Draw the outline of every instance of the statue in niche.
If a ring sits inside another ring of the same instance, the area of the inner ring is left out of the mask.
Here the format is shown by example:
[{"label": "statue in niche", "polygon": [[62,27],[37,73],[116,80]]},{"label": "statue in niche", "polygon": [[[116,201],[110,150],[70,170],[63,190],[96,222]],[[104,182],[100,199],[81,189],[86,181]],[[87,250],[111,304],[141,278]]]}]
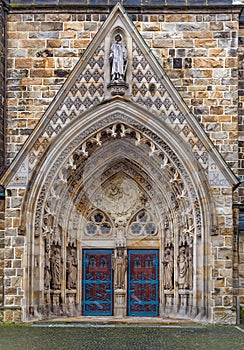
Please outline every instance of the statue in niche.
[{"label": "statue in niche", "polygon": [[78,265],[76,256],[76,252],[75,248],[71,248],[68,253],[66,265],[67,269],[67,280],[66,285],[67,283],[67,289],[74,289],[76,288],[77,280],[77,265]]},{"label": "statue in niche", "polygon": [[127,56],[127,50],[125,46],[122,42],[122,37],[120,34],[116,34],[115,37],[115,43],[112,44],[110,51],[109,59],[112,64],[111,73],[111,78],[112,82],[119,81],[123,82],[125,79],[125,75],[127,67],[127,61],[128,63]]},{"label": "statue in niche", "polygon": [[193,260],[192,251],[190,248],[189,252],[188,261],[188,267],[187,282],[189,289],[192,290],[193,286]]},{"label": "statue in niche", "polygon": [[166,248],[164,255],[163,263],[164,269],[163,281],[164,289],[172,290],[173,288],[173,281],[174,263],[172,253],[170,248]]},{"label": "statue in niche", "polygon": [[51,288],[55,290],[56,290],[60,289],[61,285],[61,256],[60,247],[55,245],[52,251],[52,252],[50,264],[51,278]]},{"label": "statue in niche", "polygon": [[179,289],[187,289],[189,288],[188,283],[188,260],[186,252],[186,248],[183,246],[181,247],[180,247],[178,259],[178,267],[179,271],[178,282]]},{"label": "statue in niche", "polygon": [[127,268],[127,258],[124,253],[124,250],[120,248],[117,251],[117,256],[115,257],[113,257],[112,266],[114,271],[115,287],[117,289],[124,289],[125,287],[125,275]]},{"label": "statue in niche", "polygon": [[44,276],[44,287],[45,289],[49,289],[50,285],[50,263],[49,250],[46,250],[45,253],[45,259]]}]

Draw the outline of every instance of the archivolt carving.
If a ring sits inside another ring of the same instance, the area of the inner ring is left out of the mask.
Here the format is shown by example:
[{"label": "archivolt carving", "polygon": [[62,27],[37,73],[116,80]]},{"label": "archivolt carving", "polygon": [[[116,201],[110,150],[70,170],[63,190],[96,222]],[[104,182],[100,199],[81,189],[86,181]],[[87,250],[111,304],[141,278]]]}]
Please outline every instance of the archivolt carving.
[{"label": "archivolt carving", "polygon": [[[126,247],[126,241],[141,237],[158,240],[162,236],[162,248],[163,254],[162,267],[164,272],[163,289],[167,297],[177,285],[182,294],[181,298],[186,297],[193,287],[193,270],[192,255],[195,236],[201,233],[202,228],[199,201],[192,181],[182,163],[172,149],[160,138],[145,127],[132,120],[130,125],[124,116],[117,113],[91,127],[94,132],[84,131],[63,150],[48,172],[39,197],[35,220],[35,231],[38,235],[41,231],[45,243],[44,288],[52,294],[61,290],[60,280],[64,278],[67,291],[72,290],[77,296],[77,281],[74,277],[77,272],[77,242],[88,241],[94,239],[114,239],[117,246]],[[100,173],[98,177],[94,176],[96,168]],[[66,267],[66,274],[62,276],[64,267]],[[123,235],[126,227],[127,237]]]},{"label": "archivolt carving", "polygon": [[[43,200],[47,193],[46,188],[50,180],[51,183],[55,177],[54,187],[58,188],[57,183],[61,183],[61,187],[68,182],[69,184],[69,191],[74,193],[72,186],[76,186],[79,177],[82,178],[82,169],[86,158],[91,155],[96,148],[113,139],[131,138],[135,140],[135,145],[139,146],[144,145],[148,150],[149,157],[157,158],[157,160],[163,173],[162,180],[164,181],[168,179],[168,184],[172,192],[171,199],[174,208],[183,207],[187,204],[194,202],[195,210],[198,214],[198,219],[200,222],[200,211],[198,201],[191,180],[177,157],[167,145],[160,139],[150,132],[148,136],[133,127],[127,127],[124,123],[114,124],[104,130],[99,131],[93,136],[81,144],[73,154],[68,152],[71,147],[70,145],[59,158],[59,164],[66,155],[67,162],[63,164],[63,168],[58,172],[58,176],[53,174],[54,169],[61,166],[56,163],[47,176],[46,180],[47,185],[43,187],[45,189],[41,194],[42,201],[39,199],[38,206],[42,207]],[[39,220],[36,220],[35,224],[36,230],[35,229],[36,235],[39,231]],[[158,148],[155,142],[155,138],[163,147]],[[70,178],[76,179],[73,185],[69,178]],[[201,229],[200,225],[196,225],[199,229],[198,235]],[[39,210],[36,210],[36,217],[37,218]],[[123,120],[123,115],[119,117]],[[143,131],[145,132],[145,127],[143,127]],[[74,142],[70,143],[74,146]],[[188,197],[190,193],[192,197]],[[153,142],[151,137],[154,137]],[[81,186],[78,187],[81,191]],[[184,203],[181,205],[178,203]]]}]

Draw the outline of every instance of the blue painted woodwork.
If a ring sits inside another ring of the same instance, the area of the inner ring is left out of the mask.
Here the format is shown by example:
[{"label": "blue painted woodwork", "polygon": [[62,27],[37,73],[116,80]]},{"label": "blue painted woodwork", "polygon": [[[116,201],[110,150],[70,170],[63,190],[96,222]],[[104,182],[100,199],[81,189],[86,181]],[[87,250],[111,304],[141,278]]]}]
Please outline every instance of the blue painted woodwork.
[{"label": "blue painted woodwork", "polygon": [[112,250],[91,250],[85,249],[83,255],[83,294],[82,303],[83,315],[88,316],[111,316],[113,311],[113,296],[112,273]]},{"label": "blue painted woodwork", "polygon": [[128,316],[158,316],[159,304],[159,291],[158,268],[159,265],[158,260],[158,250],[129,250],[128,253]]}]

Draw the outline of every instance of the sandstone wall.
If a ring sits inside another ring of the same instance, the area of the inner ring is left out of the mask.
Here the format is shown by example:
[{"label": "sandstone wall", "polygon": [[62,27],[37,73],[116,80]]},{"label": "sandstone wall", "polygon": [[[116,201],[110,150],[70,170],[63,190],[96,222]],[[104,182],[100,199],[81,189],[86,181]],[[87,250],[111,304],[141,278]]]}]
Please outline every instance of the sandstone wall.
[{"label": "sandstone wall", "polygon": [[0,167],[2,167],[4,163],[4,147],[5,149],[4,140],[4,121],[5,115],[4,117],[5,111],[4,113],[5,105],[5,50],[5,25],[6,9],[3,1],[0,1],[0,52],[1,56],[0,63]]},{"label": "sandstone wall", "polygon": [[[238,166],[238,140],[241,154],[241,139],[238,139],[238,12],[223,9],[207,11],[177,11],[153,15],[131,14],[132,19],[146,41],[151,48],[188,105],[193,112],[223,156],[236,173]],[[78,60],[106,18],[108,14],[90,14],[39,13],[35,10],[31,13],[19,13],[12,11],[8,17],[8,119],[7,142],[7,158],[10,163],[33,129]],[[228,189],[217,189],[213,195],[216,201],[219,235],[213,236],[209,245],[212,255],[208,257],[210,261],[215,260],[215,265],[212,273],[213,289],[213,307],[216,314],[215,322],[223,316],[223,308],[231,308],[232,304],[233,243],[232,190]],[[5,321],[17,321],[21,315],[18,309],[22,305],[23,291],[23,277],[25,272],[22,267],[25,238],[19,229],[21,204],[25,189],[11,189],[6,202],[6,228],[5,241],[7,245],[5,252],[5,274],[6,278],[5,305],[12,310],[5,314]]]},{"label": "sandstone wall", "polygon": [[[238,165],[237,153],[238,149],[238,50],[238,12],[219,11],[188,13],[186,11],[175,14],[145,15],[131,14],[132,19],[146,41],[156,55],[189,107],[194,113],[226,160],[236,172]],[[41,13],[21,14],[12,12],[8,18],[8,112],[7,155],[8,163],[12,160],[25,140],[31,132],[71,70],[106,18],[108,14],[73,14]]]},{"label": "sandstone wall", "polygon": [[[5,118],[4,113],[5,91],[4,92],[5,84],[5,49],[4,45],[5,41],[5,16],[4,5],[1,0],[0,5],[0,53],[1,57],[0,62],[0,169],[4,164],[4,118]],[[0,307],[3,302],[3,296],[4,262],[3,258],[4,254],[4,203],[0,198]],[[1,315],[0,318],[1,321]]]}]

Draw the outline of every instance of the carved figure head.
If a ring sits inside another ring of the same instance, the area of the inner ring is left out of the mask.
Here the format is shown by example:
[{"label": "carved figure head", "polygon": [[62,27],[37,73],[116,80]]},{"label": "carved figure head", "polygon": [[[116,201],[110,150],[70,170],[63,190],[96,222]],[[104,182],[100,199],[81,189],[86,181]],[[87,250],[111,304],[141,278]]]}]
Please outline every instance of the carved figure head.
[{"label": "carved figure head", "polygon": [[116,34],[115,39],[116,42],[118,42],[122,41],[122,36],[120,34]]},{"label": "carved figure head", "polygon": [[180,255],[184,255],[186,252],[186,251],[185,247],[181,247],[179,251],[180,251]]}]

